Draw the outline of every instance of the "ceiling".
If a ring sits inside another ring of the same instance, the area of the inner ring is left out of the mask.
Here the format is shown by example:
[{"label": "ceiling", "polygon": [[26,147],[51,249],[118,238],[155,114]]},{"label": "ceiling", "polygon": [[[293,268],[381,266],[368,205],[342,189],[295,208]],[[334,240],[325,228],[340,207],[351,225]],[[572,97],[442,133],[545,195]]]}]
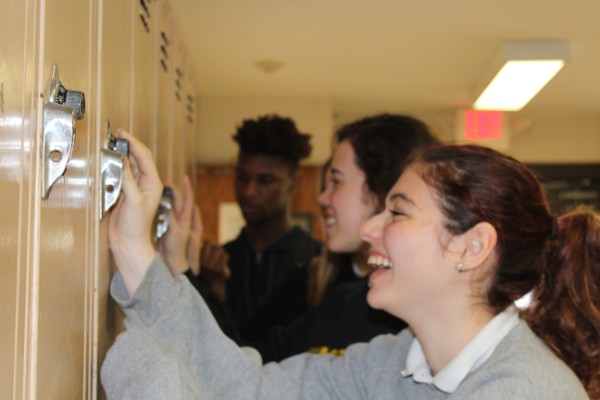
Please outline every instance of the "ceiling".
[{"label": "ceiling", "polygon": [[[564,40],[570,43],[571,61],[520,113],[529,115],[562,114],[574,115],[589,114],[600,115],[600,0],[420,0],[416,1],[398,0],[171,0],[188,54],[195,68],[197,92],[199,97],[253,97],[322,98],[330,100],[336,114],[366,114],[376,112],[434,112],[468,108],[473,100],[473,89],[506,40]],[[271,73],[263,72],[255,63],[260,60],[274,60],[283,63],[283,68]]]}]

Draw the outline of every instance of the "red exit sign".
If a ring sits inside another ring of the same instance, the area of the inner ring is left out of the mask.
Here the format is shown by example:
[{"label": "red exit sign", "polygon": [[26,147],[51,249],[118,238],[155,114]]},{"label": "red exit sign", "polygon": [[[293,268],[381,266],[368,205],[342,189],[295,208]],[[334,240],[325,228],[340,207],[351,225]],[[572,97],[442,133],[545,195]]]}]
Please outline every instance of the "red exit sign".
[{"label": "red exit sign", "polygon": [[465,112],[465,138],[469,140],[501,140],[502,124],[504,116],[504,113],[500,111],[487,111],[469,110]]}]

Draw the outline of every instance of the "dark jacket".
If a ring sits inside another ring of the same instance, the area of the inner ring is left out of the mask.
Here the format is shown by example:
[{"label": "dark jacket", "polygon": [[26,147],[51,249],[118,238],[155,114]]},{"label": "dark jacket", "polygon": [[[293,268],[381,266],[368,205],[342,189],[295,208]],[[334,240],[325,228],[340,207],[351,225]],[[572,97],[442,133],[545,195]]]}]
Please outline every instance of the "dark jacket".
[{"label": "dark jacket", "polygon": [[236,239],[225,244],[224,248],[229,256],[229,267],[231,271],[231,277],[227,284],[227,304],[242,337],[249,341],[254,341],[264,339],[267,327],[274,325],[286,325],[308,312],[307,297],[307,266],[314,257],[321,254],[322,244],[299,227],[294,227],[289,233],[271,246],[261,252],[257,252],[247,240],[243,229]]},{"label": "dark jacket", "polygon": [[263,362],[274,361],[279,361],[290,356],[304,352],[321,353],[330,353],[338,355],[344,354],[347,347],[353,343],[366,342],[381,334],[396,334],[407,326],[405,322],[383,311],[373,309],[368,304],[366,298],[368,290],[367,279],[362,279],[342,283],[335,286],[320,305],[305,316],[300,318],[293,323],[285,327],[272,327],[269,332],[267,341],[254,345],[263,357]]}]

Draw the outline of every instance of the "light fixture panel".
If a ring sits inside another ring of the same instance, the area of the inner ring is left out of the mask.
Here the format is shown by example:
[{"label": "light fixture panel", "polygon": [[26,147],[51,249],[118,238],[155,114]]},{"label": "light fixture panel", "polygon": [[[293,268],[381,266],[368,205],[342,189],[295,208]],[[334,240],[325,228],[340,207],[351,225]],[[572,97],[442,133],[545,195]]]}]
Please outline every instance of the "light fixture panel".
[{"label": "light fixture panel", "polygon": [[480,110],[519,111],[561,70],[568,58],[568,44],[563,42],[514,42],[505,44],[500,64],[502,67],[475,102],[472,108]]}]

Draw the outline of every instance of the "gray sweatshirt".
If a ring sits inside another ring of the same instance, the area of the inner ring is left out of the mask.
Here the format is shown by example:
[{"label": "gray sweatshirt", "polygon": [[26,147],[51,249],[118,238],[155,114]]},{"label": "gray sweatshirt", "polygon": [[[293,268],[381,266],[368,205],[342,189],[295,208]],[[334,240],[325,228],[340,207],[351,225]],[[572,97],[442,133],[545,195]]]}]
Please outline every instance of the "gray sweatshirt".
[{"label": "gray sweatshirt", "polygon": [[351,345],[344,356],[302,354],[277,363],[263,364],[256,350],[239,347],[221,332],[204,302],[185,277],[172,278],[158,256],[153,262],[134,296],[129,298],[119,274],[114,277],[111,286],[111,294],[126,314],[126,331],[118,337],[108,353],[101,370],[101,379],[109,399],[207,399],[230,400],[254,399],[442,399],[512,400],[525,399],[588,399],[583,387],[572,371],[549,350],[522,321],[501,341],[489,359],[480,367],[465,378],[454,393],[444,393],[431,384],[417,383],[410,377],[402,377],[401,372],[406,367],[406,355],[414,337],[408,329],[397,335],[378,336],[370,342]]}]

